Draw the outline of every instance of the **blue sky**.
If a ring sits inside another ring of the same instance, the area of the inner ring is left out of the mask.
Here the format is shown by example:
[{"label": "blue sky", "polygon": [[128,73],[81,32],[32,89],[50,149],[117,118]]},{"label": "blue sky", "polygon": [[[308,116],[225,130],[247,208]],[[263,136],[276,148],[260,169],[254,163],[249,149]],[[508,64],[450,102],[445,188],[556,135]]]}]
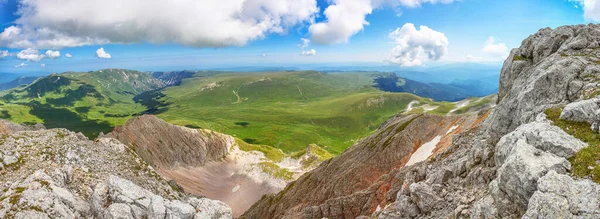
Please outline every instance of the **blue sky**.
[{"label": "blue sky", "polygon": [[[146,4],[156,4],[154,8],[163,9],[165,14],[157,24],[144,25],[156,11],[150,6],[137,13],[137,19],[119,15],[116,6],[123,7],[118,0],[101,1],[108,5],[93,5],[92,1],[72,0],[34,0],[25,5],[18,6],[19,2],[15,0],[0,1],[0,51],[8,51],[0,61],[0,72],[29,73],[48,73],[68,71],[86,71],[107,68],[126,68],[142,70],[166,70],[199,69],[238,66],[294,66],[308,64],[342,63],[347,64],[370,63],[374,65],[429,66],[457,62],[501,62],[511,48],[518,47],[524,38],[542,28],[573,24],[583,24],[597,21],[599,10],[580,0],[464,0],[460,1],[422,0],[318,0],[314,6],[314,0],[302,0],[302,5],[286,4],[289,0],[273,0],[292,10],[270,9],[270,21],[289,22],[284,25],[273,25],[265,29],[258,25],[246,24],[250,18],[257,19],[257,15],[249,9],[241,15],[235,13],[230,17],[218,18],[196,15],[191,7],[162,6],[160,0],[150,0]],[[336,17],[329,17],[324,13],[327,8],[336,5],[340,11]],[[211,13],[211,5],[196,5],[199,9],[198,14]],[[110,58],[101,58],[97,51],[100,47],[110,54]],[[233,23],[244,23],[241,28],[219,29]],[[39,56],[24,56],[30,53],[17,54],[29,48]],[[308,46],[301,48],[302,38],[312,39]],[[21,34],[9,34],[10,27],[19,28]],[[45,55],[47,50],[59,51],[59,56]],[[85,11],[88,6],[90,11],[106,9],[103,13],[94,14]],[[327,24],[319,31],[312,27],[319,23]],[[27,14],[17,13],[19,7],[30,10]],[[64,12],[60,9],[46,3],[65,6]],[[244,0],[231,0],[233,7]],[[68,12],[72,9],[84,11],[80,14]],[[345,14],[342,8],[354,8]],[[362,22],[361,12],[368,25]],[[121,25],[132,25],[120,30]],[[129,1],[132,6],[139,1]],[[432,59],[424,54],[434,54]],[[343,23],[329,22],[336,19]],[[270,4],[268,0],[264,0],[262,4]],[[397,29],[397,35],[389,37]],[[39,30],[50,30],[50,34]],[[66,58],[67,52],[73,58]],[[308,55],[300,55],[304,50]],[[421,26],[427,26],[425,32]]]}]

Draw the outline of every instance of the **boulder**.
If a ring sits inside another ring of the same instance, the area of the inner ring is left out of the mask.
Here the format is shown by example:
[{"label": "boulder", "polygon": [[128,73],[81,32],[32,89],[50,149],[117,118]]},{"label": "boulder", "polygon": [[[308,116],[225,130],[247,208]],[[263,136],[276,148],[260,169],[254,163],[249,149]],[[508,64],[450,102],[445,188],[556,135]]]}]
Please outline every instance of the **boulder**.
[{"label": "boulder", "polygon": [[134,219],[133,215],[132,214],[131,207],[125,204],[121,203],[116,203],[110,205],[107,210],[108,214],[107,215],[107,219]]},{"label": "boulder", "polygon": [[587,144],[578,139],[568,134],[558,127],[554,126],[547,122],[533,122],[520,126],[512,132],[507,134],[501,138],[496,147],[495,160],[496,164],[501,165],[514,148],[517,147],[517,142],[523,139],[525,143],[543,151],[568,159],[581,149],[587,147]]},{"label": "boulder", "polygon": [[600,218],[600,185],[587,179],[581,180],[573,180],[569,175],[560,174],[555,171],[549,171],[546,175],[539,179],[538,184],[538,189],[531,198],[526,212],[523,218]]},{"label": "boulder", "polygon": [[593,123],[600,121],[600,97],[596,97],[591,99],[574,102],[566,105],[560,115],[560,119],[572,121]]},{"label": "boulder", "polygon": [[[527,202],[531,196],[537,189],[537,180],[551,170],[564,173],[571,168],[570,164],[565,158],[540,150],[529,144],[523,139],[519,139],[515,145],[511,145],[513,148],[497,172],[498,187],[514,202],[523,209],[527,206]],[[505,145],[498,145],[500,151]]]},{"label": "boulder", "polygon": [[230,208],[224,203],[220,201],[203,198],[201,199],[195,198],[191,198],[187,201],[194,207],[195,207],[198,212],[195,214],[193,219],[202,219],[206,218],[217,219],[228,219],[232,218],[232,212]]},{"label": "boulder", "polygon": [[419,182],[417,183],[413,183],[410,187],[410,192],[412,201],[417,205],[421,212],[429,212],[435,209],[436,205],[444,199],[438,197],[436,193],[435,193],[430,185],[424,182]]}]

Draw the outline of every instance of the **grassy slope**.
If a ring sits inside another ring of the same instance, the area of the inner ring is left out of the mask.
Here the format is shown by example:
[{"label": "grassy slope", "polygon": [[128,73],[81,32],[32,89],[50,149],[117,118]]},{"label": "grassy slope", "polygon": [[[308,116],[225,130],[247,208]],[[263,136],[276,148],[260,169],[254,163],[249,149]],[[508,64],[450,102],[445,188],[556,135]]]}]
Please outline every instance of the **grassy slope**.
[{"label": "grassy slope", "polygon": [[146,110],[145,106],[134,102],[131,98],[141,92],[158,88],[161,82],[144,73],[135,71],[113,69],[84,73],[73,73],[55,74],[39,80],[27,86],[23,86],[1,93],[0,104],[1,117],[20,123],[42,123],[49,128],[60,127],[82,132],[89,137],[96,137],[98,133],[111,131],[113,126],[125,123],[129,118]]},{"label": "grassy slope", "polygon": [[167,95],[161,99],[168,104],[165,111],[157,116],[179,125],[198,126],[233,135],[250,143],[269,145],[280,148],[285,152],[300,151],[313,142],[334,154],[339,154],[356,140],[360,139],[378,127],[380,123],[404,109],[411,100],[429,101],[414,95],[405,93],[388,93],[379,91],[371,86],[374,74],[360,73],[337,73],[327,74],[308,72],[241,73],[231,73],[186,79],[181,86],[168,88],[161,93]]}]

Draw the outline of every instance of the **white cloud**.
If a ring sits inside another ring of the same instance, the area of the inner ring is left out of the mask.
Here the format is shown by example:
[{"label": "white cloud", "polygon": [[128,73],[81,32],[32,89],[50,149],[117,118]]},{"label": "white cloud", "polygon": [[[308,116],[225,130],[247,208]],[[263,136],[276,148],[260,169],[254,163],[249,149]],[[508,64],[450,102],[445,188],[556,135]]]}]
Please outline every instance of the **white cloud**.
[{"label": "white cloud", "polygon": [[109,53],[105,52],[104,48],[100,48],[96,51],[96,55],[98,58],[109,59],[111,58],[111,55]]},{"label": "white cloud", "polygon": [[268,55],[266,53],[262,53],[261,55],[262,57],[266,57]]},{"label": "white cloud", "polygon": [[39,61],[44,58],[44,55],[40,54],[39,54],[38,50],[32,48],[28,48],[26,49],[21,51],[17,54],[17,58],[19,59],[31,61]]},{"label": "white cloud", "polygon": [[327,19],[327,22],[314,23],[308,28],[311,35],[311,40],[319,44],[326,44],[347,43],[350,37],[363,30],[364,26],[369,24],[365,19],[366,15],[371,14],[373,8],[371,0],[334,0],[334,4],[329,5],[324,12]]},{"label": "white cloud", "polygon": [[29,66],[27,64],[23,63],[20,64],[15,66],[17,68]]},{"label": "white cloud", "polygon": [[9,54],[8,50],[0,50],[0,59],[4,58],[5,57],[9,56]]},{"label": "white cloud", "polygon": [[47,50],[45,54],[45,57],[48,58],[52,58],[52,59],[60,57],[60,51]]},{"label": "white cloud", "polygon": [[30,48],[26,48],[28,49],[23,50],[18,53],[17,54],[17,58],[20,59],[30,61],[34,61],[36,62],[41,60],[45,58],[49,58],[54,59],[60,57],[60,51],[47,50],[44,54],[40,54],[37,49]]},{"label": "white cloud", "polygon": [[47,67],[46,66],[46,64],[43,64],[43,63],[39,65],[43,68]]},{"label": "white cloud", "polygon": [[504,59],[508,56],[509,52],[508,47],[503,43],[496,43],[496,39],[492,36],[490,36],[485,42],[483,47],[482,52],[492,58],[497,59]]},{"label": "white cloud", "polygon": [[302,50],[301,55],[306,56],[314,56],[316,55],[316,51],[315,49],[311,49],[309,50],[303,51]]},{"label": "white cloud", "polygon": [[426,26],[420,26],[420,30],[417,30],[413,23],[407,23],[401,27],[403,28],[398,28],[390,33],[389,32],[389,37],[396,45],[392,50],[389,56],[388,61],[392,63],[400,64],[402,66],[414,66],[423,65],[424,62],[428,60],[438,60],[447,53],[447,50],[449,42],[445,34],[431,29]]},{"label": "white cloud", "polygon": [[303,56],[315,56],[316,54],[316,50],[314,49],[308,49],[310,42],[310,40],[305,38],[301,38],[302,43],[297,45],[302,51],[300,54]]},{"label": "white cloud", "polygon": [[432,3],[430,4],[442,3],[446,4],[454,2],[454,0],[397,0],[399,4],[411,8],[418,7],[425,3]]},{"label": "white cloud", "polygon": [[298,44],[298,48],[299,46],[301,49],[305,49],[309,46],[310,40],[311,39],[301,38],[302,44]]},{"label": "white cloud", "polygon": [[100,1],[60,0],[51,1],[43,0],[20,0],[20,7],[17,14],[19,18],[15,21],[15,25],[7,28],[0,34],[0,46],[23,48],[57,48],[110,43],[127,43],[146,42],[157,43],[170,42],[197,47],[216,47],[245,45],[250,41],[263,38],[270,33],[284,34],[290,28],[303,23],[312,22],[318,11],[316,0],[243,0],[209,1],[185,0],[174,1],[154,0],[108,0]]},{"label": "white cloud", "polygon": [[66,52],[65,57],[70,58],[72,58],[72,55],[68,53],[67,54]]},{"label": "white cloud", "polygon": [[600,22],[600,1],[598,0],[571,0],[569,1],[575,2],[583,7],[584,14],[584,18],[589,21]]}]

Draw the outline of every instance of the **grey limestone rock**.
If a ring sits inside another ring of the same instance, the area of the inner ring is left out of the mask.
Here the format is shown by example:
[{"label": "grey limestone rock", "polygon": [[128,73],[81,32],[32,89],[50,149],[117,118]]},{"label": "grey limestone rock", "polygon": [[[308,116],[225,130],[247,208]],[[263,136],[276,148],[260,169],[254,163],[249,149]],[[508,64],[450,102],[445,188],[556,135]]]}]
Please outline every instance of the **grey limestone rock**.
[{"label": "grey limestone rock", "polygon": [[560,118],[565,120],[583,122],[587,122],[591,124],[600,121],[600,97],[574,102],[566,105],[560,115]]},{"label": "grey limestone rock", "polygon": [[558,173],[554,171],[550,171],[538,181],[538,189],[531,198],[526,212],[523,218],[600,218],[600,185],[586,179],[582,180],[573,180],[570,176]]}]

